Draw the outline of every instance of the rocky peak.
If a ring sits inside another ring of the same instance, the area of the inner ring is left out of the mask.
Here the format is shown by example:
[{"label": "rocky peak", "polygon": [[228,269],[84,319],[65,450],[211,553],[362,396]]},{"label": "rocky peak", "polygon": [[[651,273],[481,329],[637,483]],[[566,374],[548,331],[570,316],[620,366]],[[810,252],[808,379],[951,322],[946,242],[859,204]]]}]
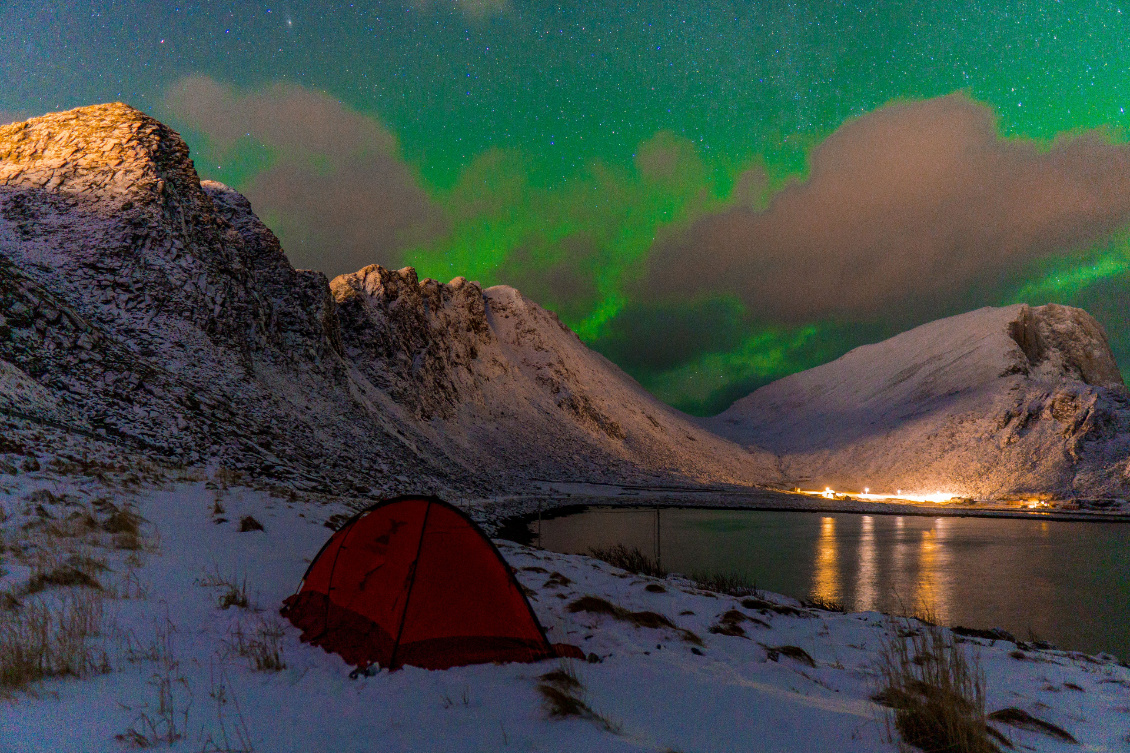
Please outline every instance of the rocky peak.
[{"label": "rocky peak", "polygon": [[388,391],[397,401],[412,409],[419,418],[450,417],[458,403],[472,394],[475,380],[472,364],[494,337],[487,323],[486,305],[480,284],[457,277],[446,285],[431,279],[420,281],[413,267],[391,270],[372,264],[354,273],[338,276],[329,285],[338,308],[345,351],[375,385]]},{"label": "rocky peak", "polygon": [[[145,352],[155,351],[166,338],[192,347],[186,328],[204,334],[199,347],[219,346],[244,352],[262,347],[269,312],[252,290],[241,239],[231,233],[200,184],[186,145],[175,131],[127,105],[116,103],[79,108],[0,127],[0,248],[37,281],[62,294],[94,322],[120,331]],[[97,305],[114,298],[117,305]]]},{"label": "rocky peak", "polygon": [[1112,387],[1125,387],[1124,383],[1105,333],[1100,324],[1089,314],[1081,309],[1055,304],[1048,304],[1040,307],[1022,306],[1017,317],[1009,326],[1009,334],[1023,352],[1028,363],[1025,372],[1033,376],[1064,376],[1093,386]]},{"label": "rocky peak", "polygon": [[0,185],[25,187],[120,204],[147,198],[157,203],[167,196],[187,197],[201,192],[185,143],[176,133],[156,120],[125,104],[113,103],[74,109],[0,127]]}]

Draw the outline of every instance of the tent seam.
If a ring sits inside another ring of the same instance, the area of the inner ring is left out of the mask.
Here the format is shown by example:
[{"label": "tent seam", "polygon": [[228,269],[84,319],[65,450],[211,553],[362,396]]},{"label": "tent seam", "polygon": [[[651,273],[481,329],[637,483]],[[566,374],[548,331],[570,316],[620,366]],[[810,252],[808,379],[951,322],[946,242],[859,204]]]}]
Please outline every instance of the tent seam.
[{"label": "tent seam", "polygon": [[427,529],[428,520],[433,502],[428,500],[419,538],[417,552],[412,565],[412,571],[407,590],[404,609],[394,642],[389,661],[389,667],[390,671],[394,669],[398,650],[411,601],[412,592],[414,588],[423,542]]}]

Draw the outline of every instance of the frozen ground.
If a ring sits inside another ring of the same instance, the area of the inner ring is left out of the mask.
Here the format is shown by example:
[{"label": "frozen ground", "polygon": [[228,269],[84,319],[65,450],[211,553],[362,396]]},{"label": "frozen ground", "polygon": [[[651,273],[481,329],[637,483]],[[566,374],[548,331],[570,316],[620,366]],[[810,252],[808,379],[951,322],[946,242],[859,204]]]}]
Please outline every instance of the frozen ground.
[{"label": "frozen ground", "polygon": [[[676,576],[659,580],[632,575],[590,558],[549,553],[499,541],[500,548],[530,592],[533,607],[553,640],[575,643],[599,662],[570,662],[593,718],[551,719],[538,689],[540,676],[559,668],[564,662],[479,666],[432,672],[412,668],[351,681],[341,659],[297,642],[297,631],[275,615],[280,601],[295,589],[307,563],[330,534],[325,520],[349,512],[348,502],[275,493],[186,473],[173,480],[100,470],[102,479],[40,470],[0,476],[3,540],[1,589],[19,594],[48,567],[101,560],[107,569],[89,568],[103,586],[99,635],[90,640],[98,665],[89,676],[44,679],[0,702],[0,751],[113,751],[175,732],[174,750],[339,751],[738,751],[891,751],[884,709],[874,704],[876,655],[894,622],[882,615],[743,607],[739,598],[709,593]],[[988,710],[1014,706],[1069,730],[1083,745],[1069,745],[1042,734],[1002,727],[1020,750],[1130,750],[1130,671],[1110,657],[1089,657],[1057,651],[1020,650],[1013,642],[972,639],[963,645],[979,656],[987,676]],[[668,617],[678,628],[651,629],[566,607],[585,595],[599,597],[630,611],[652,611]],[[90,588],[50,586],[0,615],[11,624],[41,599],[52,604]],[[139,551],[127,534],[113,532],[113,515],[129,504],[144,518]],[[245,584],[249,605],[220,608],[221,597]],[[271,656],[277,647],[284,669],[257,672],[254,657]],[[730,611],[744,637],[709,632]],[[240,521],[251,514],[265,530],[240,532]],[[801,607],[785,597],[762,594],[774,605]]]}]

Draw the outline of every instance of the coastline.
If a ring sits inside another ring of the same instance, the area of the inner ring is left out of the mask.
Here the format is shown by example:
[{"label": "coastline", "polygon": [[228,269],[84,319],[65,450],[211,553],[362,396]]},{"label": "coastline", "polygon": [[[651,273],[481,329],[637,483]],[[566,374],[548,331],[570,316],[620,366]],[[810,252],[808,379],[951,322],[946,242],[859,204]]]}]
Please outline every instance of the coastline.
[{"label": "coastline", "polygon": [[973,517],[1097,523],[1130,523],[1130,509],[1125,506],[1117,511],[1057,508],[1058,501],[1035,510],[1001,503],[979,502],[919,502],[904,500],[879,501],[863,500],[846,495],[830,499],[808,494],[766,489],[711,487],[656,487],[586,483],[543,482],[541,494],[518,494],[462,501],[477,521],[495,535],[512,539],[528,523],[541,518],[559,517],[595,507],[654,508],[688,508],[726,510],[779,511],[932,517]]}]

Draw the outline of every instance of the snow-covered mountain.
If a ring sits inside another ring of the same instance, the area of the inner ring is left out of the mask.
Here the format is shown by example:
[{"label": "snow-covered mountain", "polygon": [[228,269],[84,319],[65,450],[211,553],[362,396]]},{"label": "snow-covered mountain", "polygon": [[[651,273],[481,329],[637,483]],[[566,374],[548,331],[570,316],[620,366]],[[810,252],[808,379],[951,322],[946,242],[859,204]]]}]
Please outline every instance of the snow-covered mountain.
[{"label": "snow-covered mountain", "polygon": [[717,437],[652,397],[607,360],[586,349],[554,316],[510,288],[481,289],[476,282],[419,280],[413,270],[389,271],[375,265],[334,280],[291,267],[278,241],[241,195],[221,184],[199,181],[183,139],[163,124],[124,104],[84,107],[0,128],[0,417],[68,435],[155,454],[188,464],[212,462],[303,487],[370,492],[441,489],[480,492],[510,490],[533,479],[731,482],[750,483],[767,478],[769,457]]},{"label": "snow-covered mountain", "polygon": [[1128,487],[1127,460],[1130,455],[1130,399],[1101,326],[1083,310],[1052,304],[1036,307],[1020,304],[1002,308],[986,308],[930,323],[876,344],[859,347],[833,362],[785,378],[757,390],[703,424],[720,435],[777,454],[783,483],[857,491],[952,494],[981,498],[1126,496]]}]

